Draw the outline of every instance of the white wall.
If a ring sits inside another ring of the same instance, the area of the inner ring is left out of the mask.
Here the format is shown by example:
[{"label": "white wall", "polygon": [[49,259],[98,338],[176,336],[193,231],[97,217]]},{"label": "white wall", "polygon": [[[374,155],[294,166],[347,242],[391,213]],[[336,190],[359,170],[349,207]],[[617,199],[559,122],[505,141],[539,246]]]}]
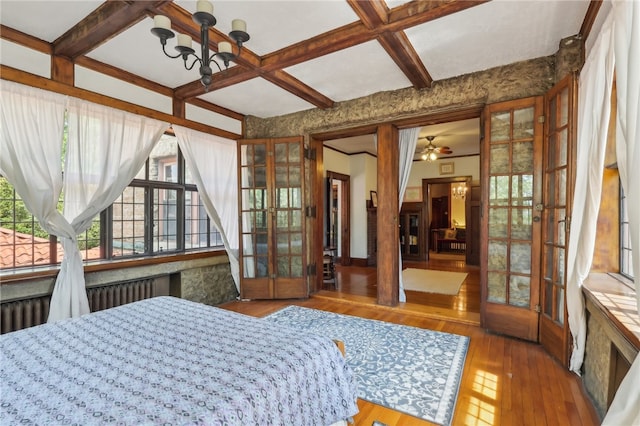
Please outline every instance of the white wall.
[{"label": "white wall", "polygon": [[[325,147],[323,151],[324,159],[324,175],[327,170],[351,176],[351,195],[350,199],[351,209],[350,219],[351,223],[351,257],[361,259],[367,259],[367,215],[366,206],[370,196],[370,191],[377,191],[377,159],[371,155],[365,154],[354,155],[350,156]],[[408,185],[410,187],[422,187],[422,179],[463,176],[472,176],[472,180],[476,181],[480,179],[480,160],[479,156],[462,157],[436,161],[431,163],[419,161],[413,163]],[[455,204],[457,200],[452,200],[452,217],[457,219],[461,228],[465,223],[464,214],[464,200],[460,200],[460,205]],[[439,166],[442,161],[454,163],[454,173],[450,175],[440,175]]]},{"label": "white wall", "polygon": [[[439,178],[446,178],[460,176],[472,176],[472,180],[476,181],[480,179],[480,155],[475,156],[461,157],[456,158],[437,160],[433,162],[419,161],[414,161],[412,167],[408,187],[422,187],[422,179]],[[444,162],[454,162],[454,174],[441,175],[439,171],[440,164]]]}]

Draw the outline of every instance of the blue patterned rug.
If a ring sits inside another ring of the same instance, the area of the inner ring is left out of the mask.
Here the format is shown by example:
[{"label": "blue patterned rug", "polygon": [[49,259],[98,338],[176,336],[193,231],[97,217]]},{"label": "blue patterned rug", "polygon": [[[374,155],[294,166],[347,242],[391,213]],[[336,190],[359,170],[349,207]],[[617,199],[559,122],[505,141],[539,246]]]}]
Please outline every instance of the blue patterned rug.
[{"label": "blue patterned rug", "polygon": [[441,425],[450,425],[452,418],[469,342],[468,337],[334,313],[295,306],[289,306],[266,317],[268,321],[299,329],[304,329],[328,337],[341,340],[345,343],[347,363],[352,367],[359,381],[358,397]]}]

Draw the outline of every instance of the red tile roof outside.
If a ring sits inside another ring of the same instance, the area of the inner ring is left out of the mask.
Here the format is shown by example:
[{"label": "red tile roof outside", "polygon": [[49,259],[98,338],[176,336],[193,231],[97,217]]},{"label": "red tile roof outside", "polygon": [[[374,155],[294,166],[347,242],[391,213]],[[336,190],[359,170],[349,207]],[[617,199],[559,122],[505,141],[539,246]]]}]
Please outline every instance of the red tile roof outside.
[{"label": "red tile roof outside", "polygon": [[[48,239],[33,236],[4,228],[0,228],[0,269],[7,269],[17,267],[40,265],[47,265],[50,261],[50,243]],[[82,258],[97,259],[100,257],[100,248],[96,247],[86,251],[81,251]],[[64,254],[61,244],[57,243],[57,258],[58,262],[62,261]]]}]

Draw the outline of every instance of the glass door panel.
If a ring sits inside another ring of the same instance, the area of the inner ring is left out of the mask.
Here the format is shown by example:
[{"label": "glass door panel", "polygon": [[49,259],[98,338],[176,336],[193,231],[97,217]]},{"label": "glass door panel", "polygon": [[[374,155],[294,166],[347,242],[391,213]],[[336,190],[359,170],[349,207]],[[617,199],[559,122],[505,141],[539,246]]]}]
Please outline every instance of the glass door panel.
[{"label": "glass door panel", "polygon": [[524,100],[491,105],[486,110],[484,153],[488,159],[483,167],[487,178],[485,215],[482,240],[486,247],[485,253],[486,261],[482,263],[483,323],[488,329],[530,340],[537,340],[537,327],[538,317],[536,311],[539,295],[539,269],[540,219],[535,212],[535,201],[541,195],[541,155],[542,127],[536,118],[541,114],[542,98],[532,98]]},{"label": "glass door panel", "polygon": [[572,187],[572,153],[574,145],[573,112],[573,97],[575,81],[571,75],[555,86],[546,96],[546,145],[544,165],[545,192],[543,202],[543,247],[542,251],[543,261],[542,310],[540,320],[541,343],[550,353],[566,366],[568,362],[569,344],[569,335],[566,320],[565,295],[566,267],[565,251],[568,240],[570,201],[569,195]]},{"label": "glass door panel", "polygon": [[308,296],[304,244],[304,220],[302,199],[304,191],[302,144],[302,138],[286,138],[239,141],[240,180],[241,196],[240,202],[241,222],[241,266],[242,272],[241,297],[249,299],[303,297]]}]

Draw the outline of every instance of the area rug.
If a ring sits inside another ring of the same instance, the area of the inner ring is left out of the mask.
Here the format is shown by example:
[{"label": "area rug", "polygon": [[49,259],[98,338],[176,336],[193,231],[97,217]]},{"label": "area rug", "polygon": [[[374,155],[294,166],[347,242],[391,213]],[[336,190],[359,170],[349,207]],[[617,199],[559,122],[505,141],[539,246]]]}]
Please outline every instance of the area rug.
[{"label": "area rug", "polygon": [[468,337],[351,316],[294,306],[289,306],[266,317],[265,320],[286,326],[305,330],[345,342],[346,361],[352,368],[359,381],[358,396],[362,399],[442,425],[450,425],[453,414],[469,342]]},{"label": "area rug", "polygon": [[407,290],[431,293],[436,293],[450,295],[457,295],[463,282],[468,277],[466,273],[410,268],[408,268],[402,271],[403,283],[403,288]]}]

